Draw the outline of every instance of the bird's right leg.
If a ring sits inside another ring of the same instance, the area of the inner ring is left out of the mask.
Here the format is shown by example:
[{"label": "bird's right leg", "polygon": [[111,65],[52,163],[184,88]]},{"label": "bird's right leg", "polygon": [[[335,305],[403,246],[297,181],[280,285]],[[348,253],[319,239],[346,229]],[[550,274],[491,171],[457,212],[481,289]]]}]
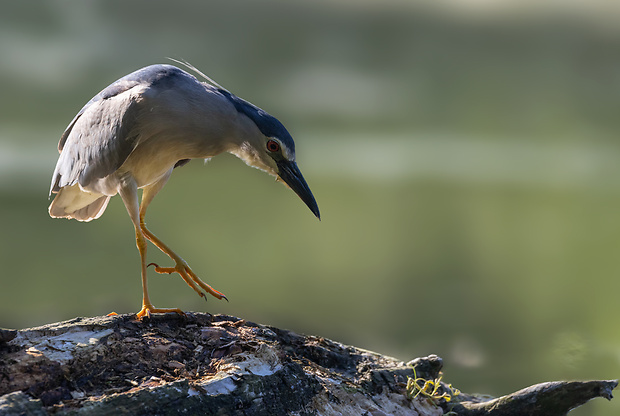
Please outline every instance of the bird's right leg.
[{"label": "bird's right leg", "polygon": [[146,316],[150,317],[151,313],[166,313],[173,312],[183,315],[185,314],[178,308],[167,308],[163,309],[154,307],[149,298],[147,283],[147,267],[146,262],[147,242],[140,225],[139,205],[138,201],[137,188],[135,181],[131,178],[125,178],[119,192],[135,228],[136,236],[136,244],[140,254],[141,262],[141,271],[143,294],[142,308],[137,314],[138,319]]}]

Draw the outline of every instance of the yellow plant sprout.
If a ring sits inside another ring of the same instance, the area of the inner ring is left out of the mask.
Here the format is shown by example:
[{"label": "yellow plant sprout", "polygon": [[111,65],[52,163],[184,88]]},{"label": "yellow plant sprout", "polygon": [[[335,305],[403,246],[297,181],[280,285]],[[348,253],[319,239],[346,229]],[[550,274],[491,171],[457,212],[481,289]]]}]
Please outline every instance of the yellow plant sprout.
[{"label": "yellow plant sprout", "polygon": [[433,401],[440,399],[444,399],[448,402],[461,393],[457,388],[453,388],[451,384],[447,384],[447,388],[451,391],[439,394],[439,390],[441,386],[441,382],[442,376],[440,375],[436,380],[427,380],[418,376],[414,367],[414,378],[407,376],[406,394],[409,399],[414,399],[421,395]]}]

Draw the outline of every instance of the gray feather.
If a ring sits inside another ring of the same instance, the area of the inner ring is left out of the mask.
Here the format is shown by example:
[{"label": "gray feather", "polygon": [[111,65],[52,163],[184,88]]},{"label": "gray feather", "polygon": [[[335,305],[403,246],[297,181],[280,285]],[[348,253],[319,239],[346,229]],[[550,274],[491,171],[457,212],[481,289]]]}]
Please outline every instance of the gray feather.
[{"label": "gray feather", "polygon": [[50,193],[57,193],[62,187],[71,186],[77,183],[85,187],[94,180],[108,176],[117,170],[125,161],[137,145],[139,140],[137,124],[140,112],[139,97],[142,92],[157,83],[169,83],[176,77],[190,75],[171,65],[153,65],[133,73],[116,81],[91,99],[79,112],[71,122],[63,134],[58,144],[60,155],[52,180]]}]

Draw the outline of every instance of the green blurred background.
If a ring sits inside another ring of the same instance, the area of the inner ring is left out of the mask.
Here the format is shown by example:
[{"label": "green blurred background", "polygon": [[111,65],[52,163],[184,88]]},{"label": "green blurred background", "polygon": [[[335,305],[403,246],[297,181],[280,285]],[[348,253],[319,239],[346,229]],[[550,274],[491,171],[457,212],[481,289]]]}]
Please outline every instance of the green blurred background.
[{"label": "green blurred background", "polygon": [[[179,279],[149,273],[155,306],[231,314],[251,320],[327,337],[408,360],[435,352],[445,359],[445,379],[464,391],[503,394],[543,380],[620,378],[619,294],[620,290],[620,141],[620,11],[609,1],[558,2],[505,0],[385,1],[134,1],[57,1],[2,2],[0,29],[0,326],[21,328],[79,316],[138,312],[141,299],[139,264],[132,225],[119,198],[114,198],[102,219],[89,223],[49,219],[47,192],[57,156],[56,145],[63,130],[83,104],[113,80],[150,63],[167,63],[166,57],[188,60],[228,89],[279,117],[297,140],[299,164],[318,201],[323,218],[319,223],[292,192],[228,154],[203,165],[199,160],[177,170],[148,211],[149,228],[182,255],[203,279],[228,295],[230,303],[200,299]],[[618,413],[620,404],[597,400],[574,414],[599,415]],[[169,260],[151,247],[148,259],[169,266]]]}]

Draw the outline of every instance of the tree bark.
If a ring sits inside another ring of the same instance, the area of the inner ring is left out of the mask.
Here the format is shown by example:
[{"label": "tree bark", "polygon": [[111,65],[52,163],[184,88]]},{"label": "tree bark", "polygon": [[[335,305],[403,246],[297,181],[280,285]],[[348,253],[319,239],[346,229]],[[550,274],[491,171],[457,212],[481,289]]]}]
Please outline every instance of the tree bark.
[{"label": "tree bark", "polygon": [[0,414],[4,416],[23,415],[252,415],[442,415],[449,412],[459,415],[564,415],[571,409],[599,396],[609,399],[618,381],[562,382],[540,384],[497,399],[483,401],[473,396],[458,394],[439,379],[443,361],[437,355],[415,359],[406,364],[393,358],[314,336],[304,336],[285,330],[253,323],[229,316],[191,313],[184,317],[174,314],[158,315],[138,321],[133,315],[73,319],[69,321],[18,331],[0,330]]}]

